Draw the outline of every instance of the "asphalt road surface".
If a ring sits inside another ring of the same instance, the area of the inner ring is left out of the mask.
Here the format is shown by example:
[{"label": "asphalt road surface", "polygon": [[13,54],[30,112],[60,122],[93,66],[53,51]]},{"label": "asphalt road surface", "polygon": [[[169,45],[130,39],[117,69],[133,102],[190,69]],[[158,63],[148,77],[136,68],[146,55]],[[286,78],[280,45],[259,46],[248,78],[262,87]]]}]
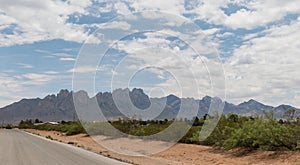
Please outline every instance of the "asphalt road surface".
[{"label": "asphalt road surface", "polygon": [[129,165],[124,163],[84,150],[80,148],[65,144],[53,141],[33,135],[27,133],[19,130],[8,130],[0,129],[0,164],[7,165]]}]

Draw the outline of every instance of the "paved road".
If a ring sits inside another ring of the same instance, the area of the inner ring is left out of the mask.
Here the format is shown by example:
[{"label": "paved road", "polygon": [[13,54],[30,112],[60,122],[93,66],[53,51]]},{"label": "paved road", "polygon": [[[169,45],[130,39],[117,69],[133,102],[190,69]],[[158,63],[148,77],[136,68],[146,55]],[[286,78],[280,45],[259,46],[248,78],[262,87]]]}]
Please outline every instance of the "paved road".
[{"label": "paved road", "polygon": [[19,130],[5,130],[1,129],[0,132],[0,164],[7,165],[127,165],[124,163],[114,160],[105,157],[73,146],[52,141],[39,137],[29,134]]}]

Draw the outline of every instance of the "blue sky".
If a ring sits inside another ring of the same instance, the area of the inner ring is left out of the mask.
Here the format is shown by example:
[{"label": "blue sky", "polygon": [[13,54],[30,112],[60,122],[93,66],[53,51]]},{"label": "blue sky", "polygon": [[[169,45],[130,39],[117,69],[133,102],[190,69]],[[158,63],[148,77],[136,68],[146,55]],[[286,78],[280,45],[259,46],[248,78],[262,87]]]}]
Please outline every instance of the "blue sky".
[{"label": "blue sky", "polygon": [[185,97],[202,97],[206,95],[218,96],[230,102],[239,103],[253,98],[257,100],[271,105],[288,104],[300,107],[300,75],[298,67],[300,63],[300,0],[287,1],[275,0],[260,1],[256,0],[221,0],[217,1],[203,0],[167,0],[161,1],[139,0],[115,0],[111,1],[91,0],[47,0],[38,2],[34,0],[18,1],[0,2],[0,88],[1,92],[0,101],[0,106],[4,106],[23,98],[42,97],[48,94],[56,93],[61,89],[77,90],[81,88],[89,91],[90,96],[99,91],[109,91],[116,88],[131,87],[141,87],[154,97],[158,97],[172,93]]}]

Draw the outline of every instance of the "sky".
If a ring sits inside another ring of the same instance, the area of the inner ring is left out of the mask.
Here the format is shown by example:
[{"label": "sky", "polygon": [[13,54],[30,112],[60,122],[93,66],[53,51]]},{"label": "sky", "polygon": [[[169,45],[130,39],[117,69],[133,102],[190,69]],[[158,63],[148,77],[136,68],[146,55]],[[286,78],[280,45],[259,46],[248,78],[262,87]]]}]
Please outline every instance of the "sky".
[{"label": "sky", "polygon": [[215,96],[236,104],[252,99],[271,105],[289,104],[300,108],[300,73],[299,69],[300,59],[300,0],[220,0],[216,1],[206,0],[114,0],[110,1],[92,0],[20,0],[8,1],[0,0],[0,108],[23,98],[43,97],[49,94],[55,94],[61,89],[77,90],[82,89],[87,90],[90,95],[103,91],[110,91],[117,88],[138,87],[145,89],[146,93],[154,97],[160,97],[172,93],[182,97],[189,97],[200,98],[206,95]]}]

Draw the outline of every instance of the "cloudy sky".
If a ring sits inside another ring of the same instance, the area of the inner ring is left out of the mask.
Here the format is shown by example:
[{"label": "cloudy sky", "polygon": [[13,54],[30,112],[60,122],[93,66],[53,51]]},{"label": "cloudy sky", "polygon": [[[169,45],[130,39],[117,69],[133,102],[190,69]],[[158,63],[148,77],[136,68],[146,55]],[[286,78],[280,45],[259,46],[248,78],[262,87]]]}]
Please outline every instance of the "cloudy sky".
[{"label": "cloudy sky", "polygon": [[[0,103],[1,107],[23,98],[40,97],[53,93],[57,93],[61,88],[72,89],[86,88],[86,82],[80,80],[92,81],[94,91],[109,91],[113,88],[126,87],[141,87],[153,96],[160,96],[172,93],[186,97],[201,97],[207,95],[218,96],[234,103],[239,103],[253,98],[261,102],[275,106],[283,103],[300,107],[300,56],[300,0],[220,0],[216,1],[206,0],[165,0],[161,1],[139,0],[118,0],[114,1],[88,0],[14,0],[8,1],[0,0]],[[102,51],[106,56],[101,56]],[[73,78],[73,74],[78,77]]]}]

